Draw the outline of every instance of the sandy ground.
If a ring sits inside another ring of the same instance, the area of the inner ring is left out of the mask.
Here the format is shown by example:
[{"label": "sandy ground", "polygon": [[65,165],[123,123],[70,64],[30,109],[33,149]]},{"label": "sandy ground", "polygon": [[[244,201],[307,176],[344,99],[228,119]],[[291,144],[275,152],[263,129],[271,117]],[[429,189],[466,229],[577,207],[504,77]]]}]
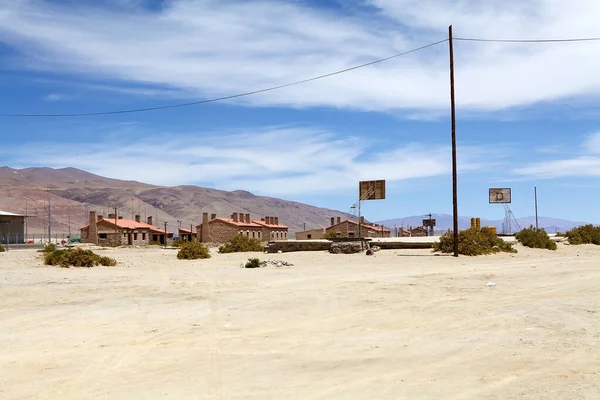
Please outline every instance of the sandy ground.
[{"label": "sandy ground", "polygon": [[[376,257],[319,253],[257,254],[260,258],[293,261],[295,267],[242,269],[239,264],[252,254],[218,255],[207,261],[178,261],[172,249],[113,249],[98,251],[118,259],[119,266],[87,269],[65,269],[42,266],[37,252],[23,249],[0,254],[0,399],[462,399],[600,399],[600,247],[560,245],[557,252],[519,248],[520,254],[473,258],[434,256],[428,251],[390,251],[376,253]],[[485,287],[487,281],[496,282],[496,287]]]}]

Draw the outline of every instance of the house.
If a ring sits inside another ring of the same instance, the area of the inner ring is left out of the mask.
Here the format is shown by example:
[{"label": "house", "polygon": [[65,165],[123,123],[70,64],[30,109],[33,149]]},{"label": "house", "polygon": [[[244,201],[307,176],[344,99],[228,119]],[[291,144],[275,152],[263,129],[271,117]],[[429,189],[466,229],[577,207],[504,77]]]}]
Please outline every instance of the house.
[{"label": "house", "polygon": [[427,229],[423,227],[416,227],[411,229],[410,230],[410,236],[413,237],[425,237],[429,236],[429,233]]},{"label": "house", "polygon": [[181,228],[178,229],[179,239],[185,241],[189,242],[194,240],[194,235],[192,229],[188,230]]},{"label": "house", "polygon": [[4,211],[0,211],[0,244],[9,244],[24,243],[25,239],[24,234],[25,215],[17,214]]},{"label": "house", "polygon": [[151,242],[155,242],[163,244],[170,244],[173,239],[173,233],[167,232],[163,229],[152,225],[152,216],[148,217],[147,223],[141,222],[139,214],[135,216],[135,220],[130,220],[119,217],[115,214],[109,214],[108,219],[104,219],[102,215],[96,216],[96,211],[91,211],[89,217],[89,225],[80,229],[82,241],[86,243],[91,243],[99,245],[147,245]]},{"label": "house", "polygon": [[325,228],[320,228],[318,229],[314,229],[305,231],[297,232],[296,231],[295,236],[296,240],[315,240],[322,239],[325,233]]},{"label": "house", "polygon": [[218,218],[215,214],[211,214],[210,219],[207,213],[203,213],[202,224],[197,225],[196,230],[197,230],[196,237],[198,241],[206,243],[224,243],[230,241],[235,235],[242,235],[261,240],[287,240],[288,230],[287,226],[279,224],[279,217],[265,217],[258,221],[253,221],[248,213],[233,213],[230,218]]},{"label": "house", "polygon": [[[337,221],[332,217],[330,221],[330,226],[325,229],[325,233],[334,232],[340,237],[357,238],[359,237],[359,223],[351,220],[346,220],[342,221],[340,217],[337,218]],[[363,238],[390,237],[391,235],[391,231],[383,226],[376,224],[367,223],[363,217],[360,217],[360,236]]]}]

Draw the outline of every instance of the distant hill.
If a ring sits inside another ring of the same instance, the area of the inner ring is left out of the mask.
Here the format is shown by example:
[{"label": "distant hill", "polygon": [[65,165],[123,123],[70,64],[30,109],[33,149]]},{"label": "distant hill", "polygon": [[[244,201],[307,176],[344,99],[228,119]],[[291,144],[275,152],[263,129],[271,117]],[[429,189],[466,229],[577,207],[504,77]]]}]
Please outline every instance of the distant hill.
[{"label": "distant hill", "polygon": [[[540,228],[544,228],[547,232],[552,233],[558,231],[562,232],[590,222],[572,221],[549,217],[539,217],[538,219]],[[428,218],[428,215],[420,215],[418,216],[411,216],[391,219],[375,222],[390,228],[397,227],[422,226],[422,220]],[[436,230],[446,230],[453,228],[453,220],[452,215],[444,214],[432,214],[432,218],[436,219]],[[481,226],[495,226],[499,232],[502,228],[503,220],[495,220],[481,219]],[[521,227],[528,227],[535,224],[535,217],[516,218]],[[471,216],[459,216],[459,228],[464,229],[469,228],[471,223]],[[513,231],[517,230],[513,220]]]},{"label": "distant hill", "polygon": [[35,168],[15,169],[0,166],[0,209],[13,212],[28,213],[28,229],[30,233],[38,233],[45,229],[48,199],[51,205],[52,231],[59,234],[68,233],[70,220],[71,233],[78,233],[79,228],[87,224],[87,211],[94,210],[106,216],[117,206],[119,214],[128,219],[139,212],[142,218],[152,215],[154,224],[163,227],[164,220],[168,222],[168,230],[173,230],[180,219],[182,227],[186,228],[201,223],[202,212],[213,213],[226,218],[234,212],[250,213],[255,220],[265,216],[278,216],[280,222],[289,226],[291,234],[303,229],[305,223],[307,229],[328,226],[330,217],[348,218],[349,214],[338,211],[270,197],[257,196],[247,191],[225,191],[189,185],[172,187],[164,187],[137,182],[107,178],[74,168],[53,169],[49,168]]}]

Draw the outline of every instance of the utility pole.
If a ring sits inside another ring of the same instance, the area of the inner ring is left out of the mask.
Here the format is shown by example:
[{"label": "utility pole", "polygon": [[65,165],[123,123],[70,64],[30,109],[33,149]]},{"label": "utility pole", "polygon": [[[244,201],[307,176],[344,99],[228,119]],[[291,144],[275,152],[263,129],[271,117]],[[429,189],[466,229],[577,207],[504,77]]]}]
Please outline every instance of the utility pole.
[{"label": "utility pole", "polygon": [[164,223],[164,234],[165,232],[164,241],[164,245],[166,249],[167,246],[167,226],[168,222],[166,220]]},{"label": "utility pole", "polygon": [[115,233],[115,242],[114,244],[116,245],[118,240],[120,239],[118,232],[118,228],[117,221],[118,218],[117,213],[117,207],[114,207],[114,215]]},{"label": "utility pole", "polygon": [[458,228],[458,217],[457,184],[457,170],[456,147],[456,126],[455,103],[455,89],[454,66],[454,60],[453,37],[452,24],[449,27],[449,46],[450,68],[450,79],[451,113],[452,145],[452,173],[453,207],[453,220],[454,238],[453,243],[454,257],[458,257],[459,253],[458,246],[459,233]]},{"label": "utility pole", "polygon": [[303,223],[303,231],[306,231],[306,223]]},{"label": "utility pole", "polygon": [[47,192],[48,196],[47,200],[48,202],[48,242],[51,243],[51,201],[48,193]]},{"label": "utility pole", "polygon": [[70,193],[71,192],[67,191],[68,199],[67,198],[68,204],[67,202],[68,216],[68,238],[70,238],[71,234],[71,226],[70,203]]},{"label": "utility pole", "polygon": [[25,217],[26,215],[25,222],[25,238],[24,242],[27,243],[27,237],[28,233],[27,228],[28,210],[28,200],[26,196],[25,201],[26,205],[25,210]]},{"label": "utility pole", "polygon": [[134,200],[132,197],[131,202],[131,220],[134,220]]},{"label": "utility pole", "polygon": [[535,215],[536,225],[536,229],[537,231],[539,227],[538,220],[538,211],[537,194],[537,187],[534,187],[534,191],[535,207]]}]

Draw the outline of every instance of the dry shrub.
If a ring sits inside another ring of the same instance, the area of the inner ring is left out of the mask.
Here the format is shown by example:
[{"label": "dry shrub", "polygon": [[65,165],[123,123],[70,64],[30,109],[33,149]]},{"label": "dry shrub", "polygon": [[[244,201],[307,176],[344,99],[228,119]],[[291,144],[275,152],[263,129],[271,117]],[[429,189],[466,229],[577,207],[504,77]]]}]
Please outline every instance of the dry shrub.
[{"label": "dry shrub", "polygon": [[219,252],[222,253],[247,252],[261,252],[265,250],[260,240],[246,236],[240,235],[235,235],[229,242],[224,244],[219,247]]},{"label": "dry shrub", "polygon": [[207,259],[211,257],[208,249],[202,243],[198,242],[186,242],[181,245],[179,250],[177,254],[177,258],[180,259],[192,260],[197,259]]},{"label": "dry shrub", "polygon": [[569,241],[569,243],[573,245],[588,244],[600,245],[600,226],[596,226],[590,224],[582,226],[570,230],[565,233]]},{"label": "dry shrub", "polygon": [[45,243],[43,249],[39,250],[38,251],[38,252],[49,253],[56,251],[56,245],[52,243]]},{"label": "dry shrub", "polygon": [[67,268],[72,266],[77,267],[93,267],[98,265],[109,266],[114,266],[118,263],[114,259],[104,256],[100,256],[94,253],[90,250],[84,250],[80,248],[74,249],[62,249],[47,253],[45,254],[44,263],[47,265],[59,266]]},{"label": "dry shrub", "polygon": [[5,252],[5,248],[0,244],[0,252]]},{"label": "dry shrub", "polygon": [[261,261],[257,258],[249,258],[247,263],[245,264],[245,268],[258,268],[262,267],[262,265]]},{"label": "dry shrub", "polygon": [[530,248],[544,249],[553,250],[557,250],[557,244],[550,239],[548,235],[544,229],[537,229],[532,226],[528,228],[523,229],[515,235],[515,238],[523,245]]},{"label": "dry shrub", "polygon": [[[476,229],[470,228],[459,232],[459,239],[458,248],[459,254],[470,256],[486,255],[500,252],[517,253],[510,243],[506,242],[497,236],[490,228]],[[454,249],[454,232],[448,231],[441,237],[439,242],[434,243],[434,252],[449,253],[453,253]]]}]

